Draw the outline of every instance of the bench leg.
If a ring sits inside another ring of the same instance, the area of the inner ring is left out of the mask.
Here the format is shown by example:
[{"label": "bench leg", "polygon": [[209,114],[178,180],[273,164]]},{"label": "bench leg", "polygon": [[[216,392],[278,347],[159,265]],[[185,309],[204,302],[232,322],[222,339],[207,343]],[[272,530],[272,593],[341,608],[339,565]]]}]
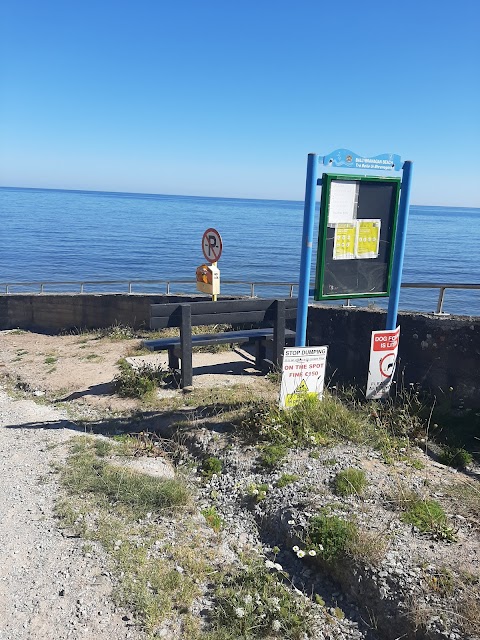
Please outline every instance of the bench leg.
[{"label": "bench leg", "polygon": [[282,366],[283,356],[283,351],[285,344],[285,323],[286,319],[285,308],[285,300],[277,300],[274,302],[275,308],[273,342],[273,364],[280,370]]},{"label": "bench leg", "polygon": [[266,357],[266,347],[264,339],[257,339],[255,342],[255,366],[260,372],[263,368],[264,364],[263,364]]},{"label": "bench leg", "polygon": [[179,368],[179,358],[175,355],[174,351],[174,347],[172,347],[168,349],[168,363],[169,369],[174,370],[178,370]]},{"label": "bench leg", "polygon": [[181,304],[181,324],[180,328],[181,368],[181,388],[191,387],[193,382],[192,351],[192,340],[191,317],[191,308],[189,304]]}]

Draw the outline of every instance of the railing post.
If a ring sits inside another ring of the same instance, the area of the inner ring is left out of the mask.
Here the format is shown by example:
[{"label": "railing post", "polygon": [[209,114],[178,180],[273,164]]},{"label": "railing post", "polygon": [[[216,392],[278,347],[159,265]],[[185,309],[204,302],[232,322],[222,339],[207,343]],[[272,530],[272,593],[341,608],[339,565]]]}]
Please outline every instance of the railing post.
[{"label": "railing post", "polygon": [[128,293],[131,294],[132,292],[132,284],[129,280],[128,285]]},{"label": "railing post", "polygon": [[253,282],[251,283],[250,284],[250,297],[252,298],[256,296],[254,296],[255,286]]},{"label": "railing post", "polygon": [[84,293],[84,283],[82,283],[84,282],[80,283],[80,292],[81,294]]},{"label": "railing post", "polygon": [[10,285],[6,284],[5,289],[5,293],[8,294],[9,292],[9,286]]},{"label": "railing post", "polygon": [[445,291],[446,287],[440,287],[439,294],[439,296],[437,304],[436,314],[438,315],[442,315],[443,313],[443,306]]},{"label": "railing post", "polygon": [[290,292],[289,297],[292,298],[293,298],[294,285],[292,283],[290,286]]},{"label": "railing post", "polygon": [[44,283],[41,283],[40,286],[40,293],[43,294],[44,292]]},{"label": "railing post", "polygon": [[167,281],[166,286],[166,294],[169,295],[170,295],[170,283],[171,282]]}]

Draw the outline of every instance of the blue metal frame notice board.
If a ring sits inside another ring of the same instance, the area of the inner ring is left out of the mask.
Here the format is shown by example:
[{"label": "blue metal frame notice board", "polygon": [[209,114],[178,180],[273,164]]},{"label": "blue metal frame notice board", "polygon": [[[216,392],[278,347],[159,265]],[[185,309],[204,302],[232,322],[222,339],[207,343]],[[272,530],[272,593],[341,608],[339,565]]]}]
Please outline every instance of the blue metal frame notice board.
[{"label": "blue metal frame notice board", "polygon": [[[340,149],[323,158],[312,153],[308,156],[300,273],[296,346],[305,346],[309,295],[314,295],[316,300],[389,296],[389,303],[386,329],[394,329],[396,325],[409,205],[412,163],[408,161],[402,163],[399,155],[384,154],[368,159],[345,149]],[[310,292],[310,282],[313,242],[316,190],[318,185],[322,186],[315,289]],[[318,164],[326,167],[321,180],[317,180]],[[387,172],[397,174],[385,177]]]}]

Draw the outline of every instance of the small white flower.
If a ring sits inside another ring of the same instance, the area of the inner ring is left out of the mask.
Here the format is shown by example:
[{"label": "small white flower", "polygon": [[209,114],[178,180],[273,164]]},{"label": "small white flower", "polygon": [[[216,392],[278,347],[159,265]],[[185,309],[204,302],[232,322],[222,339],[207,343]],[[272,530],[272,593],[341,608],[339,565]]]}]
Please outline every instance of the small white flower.
[{"label": "small white flower", "polygon": [[289,520],[288,523],[288,525],[295,525],[295,521],[293,520]]},{"label": "small white flower", "polygon": [[237,617],[238,618],[243,618],[245,615],[245,611],[243,608],[239,607],[238,606],[235,610],[235,614]]},{"label": "small white flower", "polygon": [[310,550],[309,550],[308,554],[313,557],[314,556],[316,556],[316,551],[312,549]]},{"label": "small white flower", "polygon": [[283,571],[283,568],[281,564],[277,563],[276,564],[275,562],[274,567],[277,571]]},{"label": "small white flower", "polygon": [[275,563],[269,560],[266,560],[265,563],[266,568],[271,569],[275,567]]},{"label": "small white flower", "polygon": [[280,631],[281,627],[281,625],[280,621],[276,620],[275,619],[272,623],[272,629],[275,633],[276,632]]},{"label": "small white flower", "polygon": [[297,556],[298,558],[302,558],[306,555],[305,552],[306,551],[300,550],[297,551]]},{"label": "small white flower", "polygon": [[317,546],[319,551],[323,551],[324,549],[323,545],[319,544]]},{"label": "small white flower", "polygon": [[253,599],[251,595],[249,594],[247,594],[244,598],[244,602],[246,605],[250,605],[252,603]]},{"label": "small white flower", "polygon": [[299,547],[296,545],[292,547],[293,550],[296,554],[299,550]]}]

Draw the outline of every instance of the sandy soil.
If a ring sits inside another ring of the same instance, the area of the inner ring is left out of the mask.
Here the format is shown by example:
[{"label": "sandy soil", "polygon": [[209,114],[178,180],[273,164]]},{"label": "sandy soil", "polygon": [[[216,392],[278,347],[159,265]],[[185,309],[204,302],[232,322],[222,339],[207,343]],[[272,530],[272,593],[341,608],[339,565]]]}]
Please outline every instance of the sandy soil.
[{"label": "sandy soil", "polygon": [[[14,331],[0,331],[0,376],[6,376],[16,388],[31,392],[38,398],[44,397],[59,403],[64,402],[79,409],[86,406],[100,410],[119,412],[133,410],[139,405],[135,400],[120,398],[113,394],[112,381],[119,371],[118,362],[120,358],[127,358],[132,364],[146,362],[167,367],[166,353],[139,355],[140,339],[114,340],[91,333],[77,335],[53,336],[12,330]],[[206,388],[242,384],[259,386],[264,376],[253,368],[254,357],[240,348],[218,353],[193,353],[194,383],[195,388]],[[165,389],[159,395],[165,397],[182,394],[179,390]]]}]

